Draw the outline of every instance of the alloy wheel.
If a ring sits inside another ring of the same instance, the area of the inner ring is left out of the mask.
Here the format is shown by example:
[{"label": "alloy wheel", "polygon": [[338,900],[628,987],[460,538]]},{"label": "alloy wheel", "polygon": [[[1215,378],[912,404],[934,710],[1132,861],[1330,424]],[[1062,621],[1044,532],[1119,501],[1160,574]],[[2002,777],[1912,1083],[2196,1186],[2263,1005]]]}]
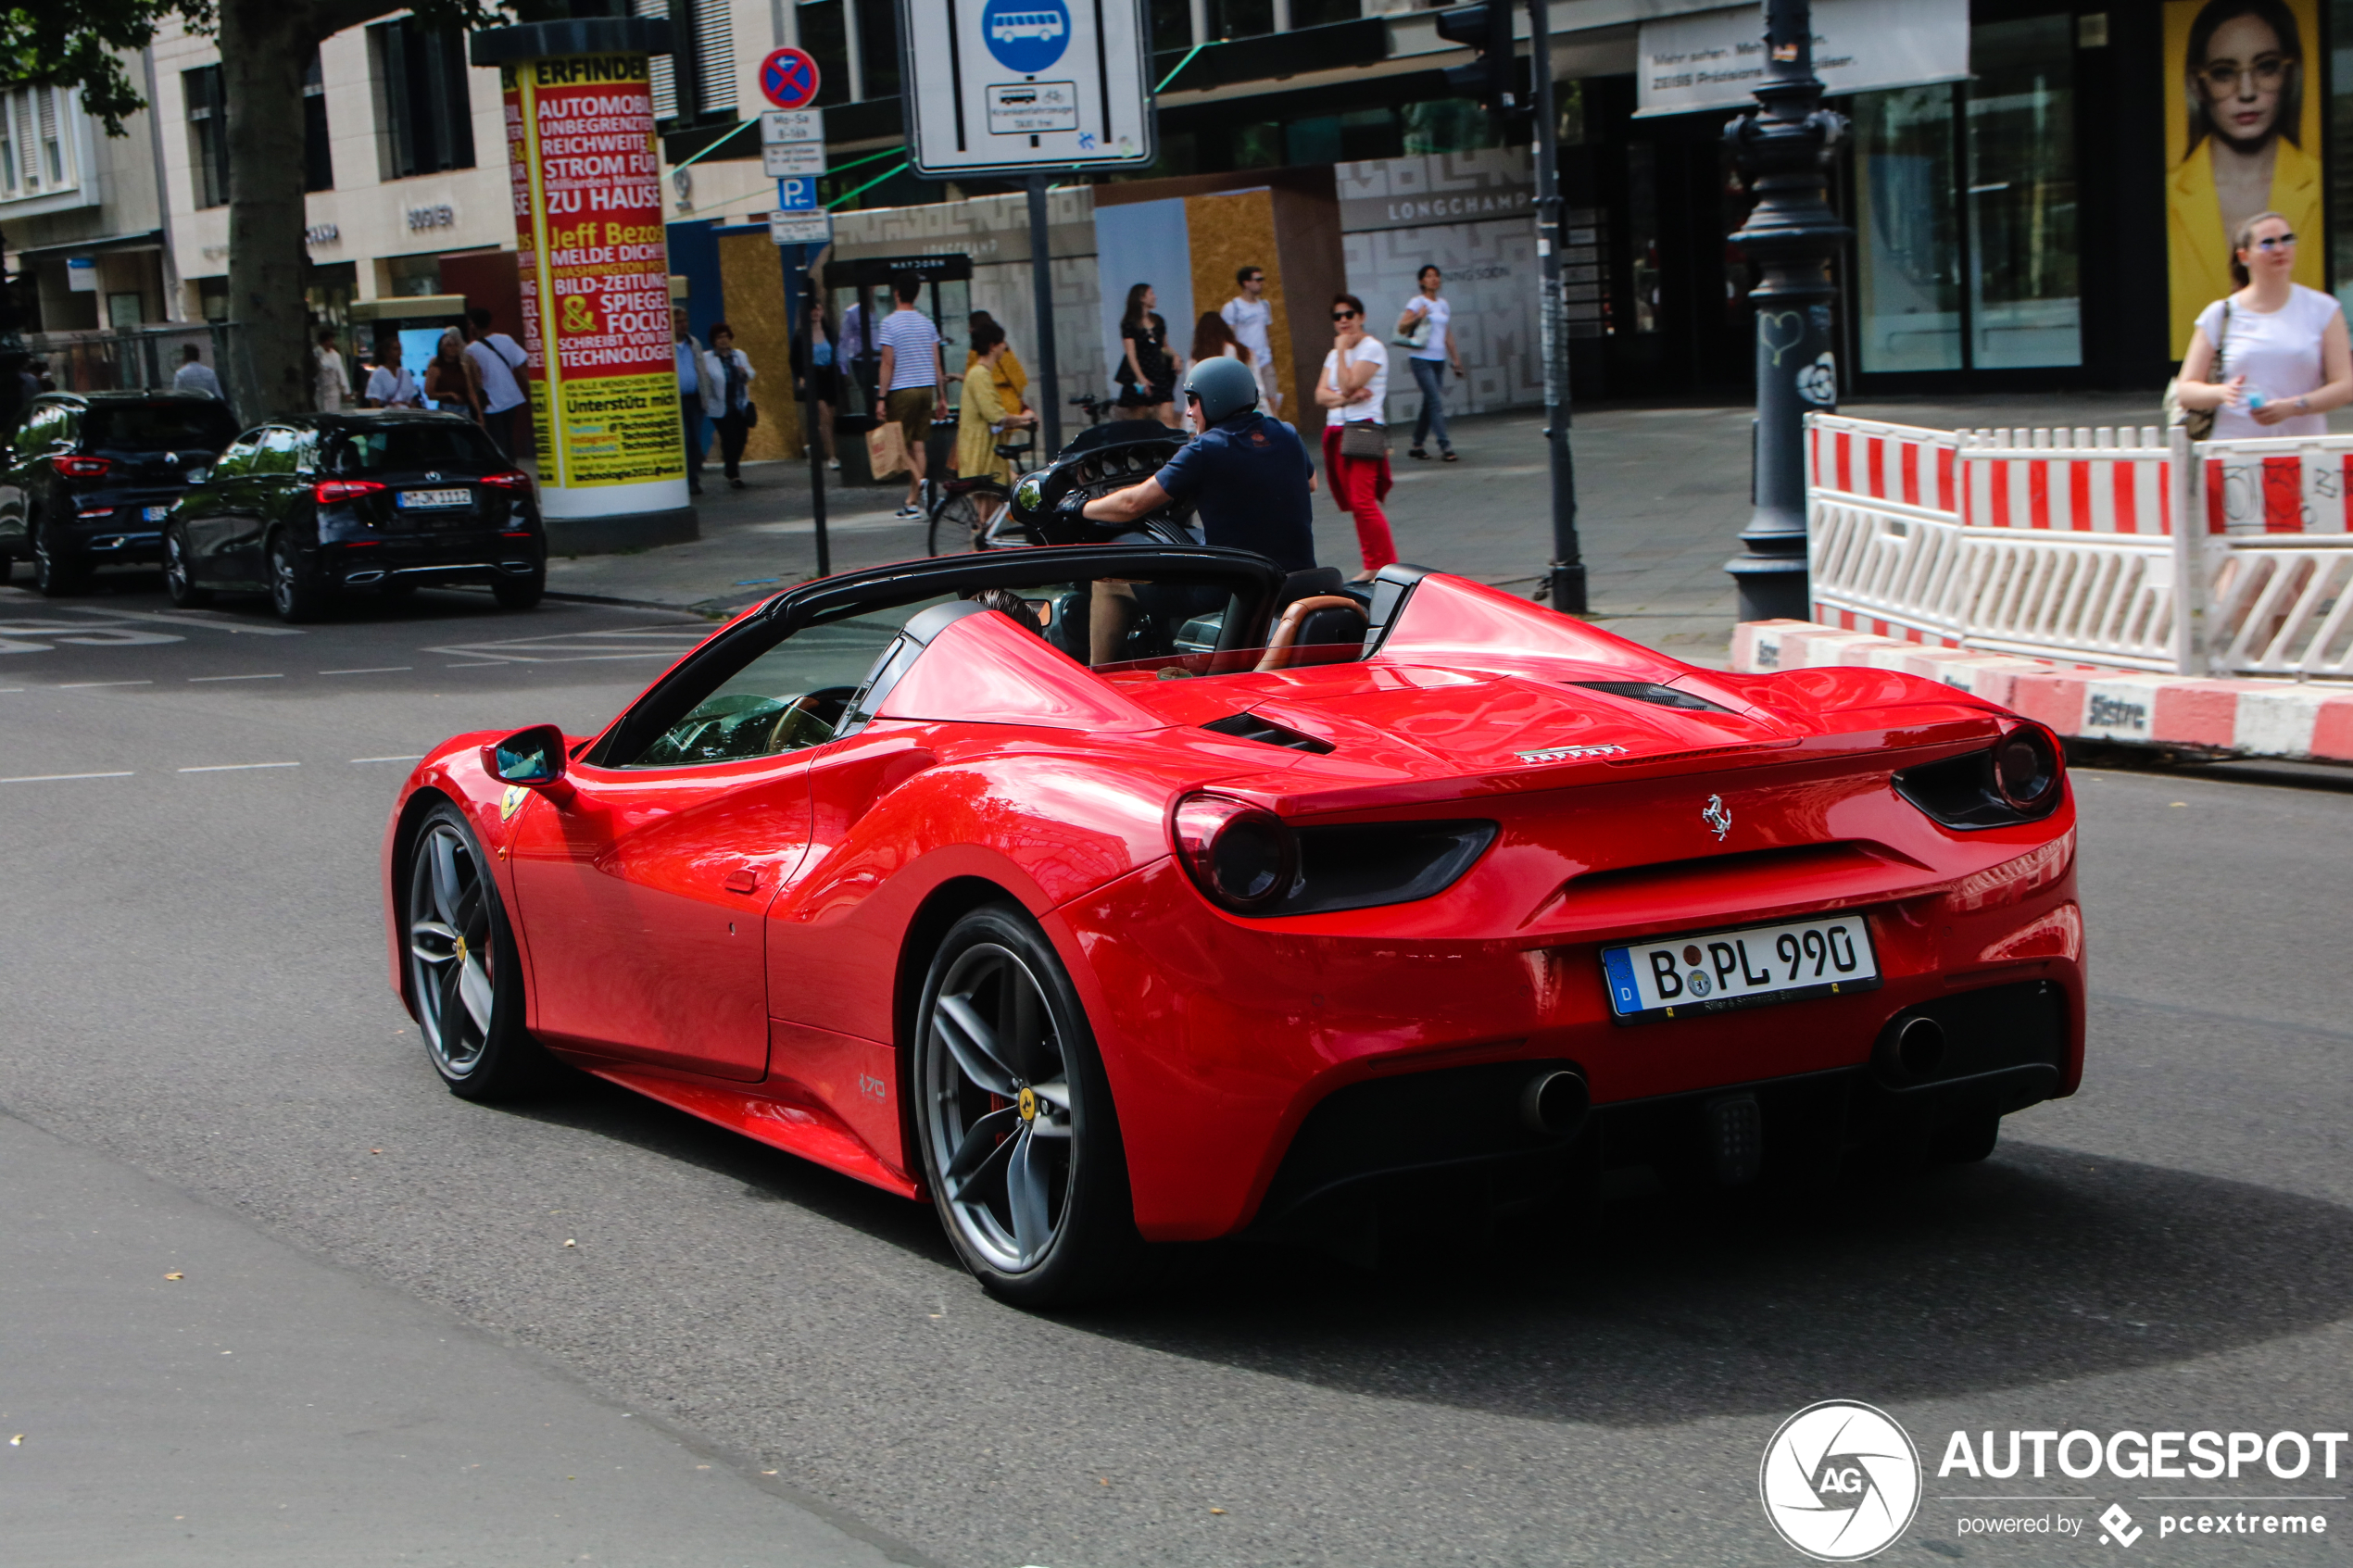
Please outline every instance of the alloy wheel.
[{"label": "alloy wheel", "polygon": [[292,619],[299,603],[300,587],[296,576],[297,569],[293,551],[281,540],[273,548],[271,556],[271,590],[273,606],[282,618]]},{"label": "alloy wheel", "polygon": [[495,990],[492,912],[480,865],[471,843],[451,824],[434,822],[422,837],[412,859],[409,881],[409,922],[411,985],[426,1042],[445,1077],[462,1080],[480,1065],[490,1036]]},{"label": "alloy wheel", "polygon": [[1072,1096],[1064,1050],[1042,986],[1021,956],[1004,946],[986,941],[963,951],[943,978],[925,1025],[937,1048],[925,1053],[925,1083],[921,1087],[930,1145],[946,1161],[935,1173],[950,1213],[966,1243],[997,1268],[1012,1273],[1034,1267],[1045,1255],[1067,1215],[1073,1153]]}]

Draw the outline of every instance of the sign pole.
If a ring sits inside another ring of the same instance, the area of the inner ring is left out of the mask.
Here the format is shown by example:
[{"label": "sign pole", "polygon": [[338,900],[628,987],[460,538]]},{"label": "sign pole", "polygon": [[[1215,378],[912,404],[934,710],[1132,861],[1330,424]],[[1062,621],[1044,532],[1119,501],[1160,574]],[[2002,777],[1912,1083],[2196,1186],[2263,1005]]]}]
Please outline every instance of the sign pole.
[{"label": "sign pole", "polygon": [[1570,431],[1568,351],[1562,290],[1562,201],[1558,187],[1557,123],[1553,79],[1547,0],[1528,0],[1531,29],[1530,66],[1533,81],[1537,193],[1537,229],[1541,275],[1540,325],[1545,394],[1553,544],[1545,587],[1551,608],[1563,614],[1584,615],[1588,608],[1587,572],[1581,556]]},{"label": "sign pole", "polygon": [[1041,459],[1059,452],[1062,446],[1062,415],[1053,311],[1047,198],[1047,176],[1043,170],[1032,170],[1027,176],[1027,202],[1039,373]]},{"label": "sign pole", "polygon": [[825,506],[825,470],[818,398],[816,395],[817,365],[806,335],[808,325],[822,313],[824,299],[820,260],[829,246],[811,244],[802,247],[805,274],[802,288],[804,308],[801,328],[807,369],[802,383],[801,400],[805,442],[809,455],[817,577],[830,576],[829,542]]}]

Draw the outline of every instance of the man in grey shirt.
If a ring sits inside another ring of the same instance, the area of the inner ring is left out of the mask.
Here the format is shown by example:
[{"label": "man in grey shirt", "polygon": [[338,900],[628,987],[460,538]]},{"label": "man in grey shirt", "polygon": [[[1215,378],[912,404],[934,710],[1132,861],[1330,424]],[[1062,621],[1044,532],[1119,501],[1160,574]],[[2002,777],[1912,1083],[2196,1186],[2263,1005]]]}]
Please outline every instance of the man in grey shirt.
[{"label": "man in grey shirt", "polygon": [[196,344],[184,344],[182,352],[183,362],[174,374],[174,385],[177,390],[196,392],[219,400],[226,401],[221,385],[214,370],[202,362],[200,349]]}]

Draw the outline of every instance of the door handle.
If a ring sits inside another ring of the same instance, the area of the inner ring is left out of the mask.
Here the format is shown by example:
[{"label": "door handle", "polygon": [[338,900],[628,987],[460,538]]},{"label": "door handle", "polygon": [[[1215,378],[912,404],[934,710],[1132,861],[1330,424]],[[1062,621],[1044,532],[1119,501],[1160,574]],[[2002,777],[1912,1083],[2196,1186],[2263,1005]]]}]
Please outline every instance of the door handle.
[{"label": "door handle", "polygon": [[749,894],[756,891],[759,880],[758,872],[753,870],[742,869],[728,873],[724,884],[727,891],[741,894]]}]

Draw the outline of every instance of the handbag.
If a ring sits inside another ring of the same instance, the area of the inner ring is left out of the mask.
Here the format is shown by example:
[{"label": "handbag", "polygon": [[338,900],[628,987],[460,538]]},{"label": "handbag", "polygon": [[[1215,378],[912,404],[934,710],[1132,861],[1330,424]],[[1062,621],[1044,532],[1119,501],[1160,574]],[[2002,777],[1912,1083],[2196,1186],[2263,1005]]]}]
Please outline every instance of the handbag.
[{"label": "handbag", "polygon": [[742,424],[748,430],[758,426],[758,411],[756,404],[747,399],[742,411]]},{"label": "handbag", "polygon": [[1420,350],[1427,347],[1430,339],[1433,324],[1430,314],[1426,310],[1418,315],[1412,330],[1393,335],[1391,341],[1394,345],[1413,350]]},{"label": "handbag", "polygon": [[1389,449],[1385,423],[1376,420],[1350,420],[1343,424],[1339,448],[1341,455],[1351,458],[1378,460],[1386,458]]},{"label": "handbag", "polygon": [[[2183,408],[2179,401],[2178,393],[2181,378],[2177,376],[2169,380],[2162,401],[2162,410],[2167,429],[2179,422],[2193,441],[2203,441],[2210,436],[2219,408],[2191,409]],[[2222,302],[2221,340],[2216,344],[2214,361],[2208,371],[2212,381],[2218,383],[2226,379],[2223,373],[2225,349],[2230,324],[2231,303],[2227,295]]]}]

